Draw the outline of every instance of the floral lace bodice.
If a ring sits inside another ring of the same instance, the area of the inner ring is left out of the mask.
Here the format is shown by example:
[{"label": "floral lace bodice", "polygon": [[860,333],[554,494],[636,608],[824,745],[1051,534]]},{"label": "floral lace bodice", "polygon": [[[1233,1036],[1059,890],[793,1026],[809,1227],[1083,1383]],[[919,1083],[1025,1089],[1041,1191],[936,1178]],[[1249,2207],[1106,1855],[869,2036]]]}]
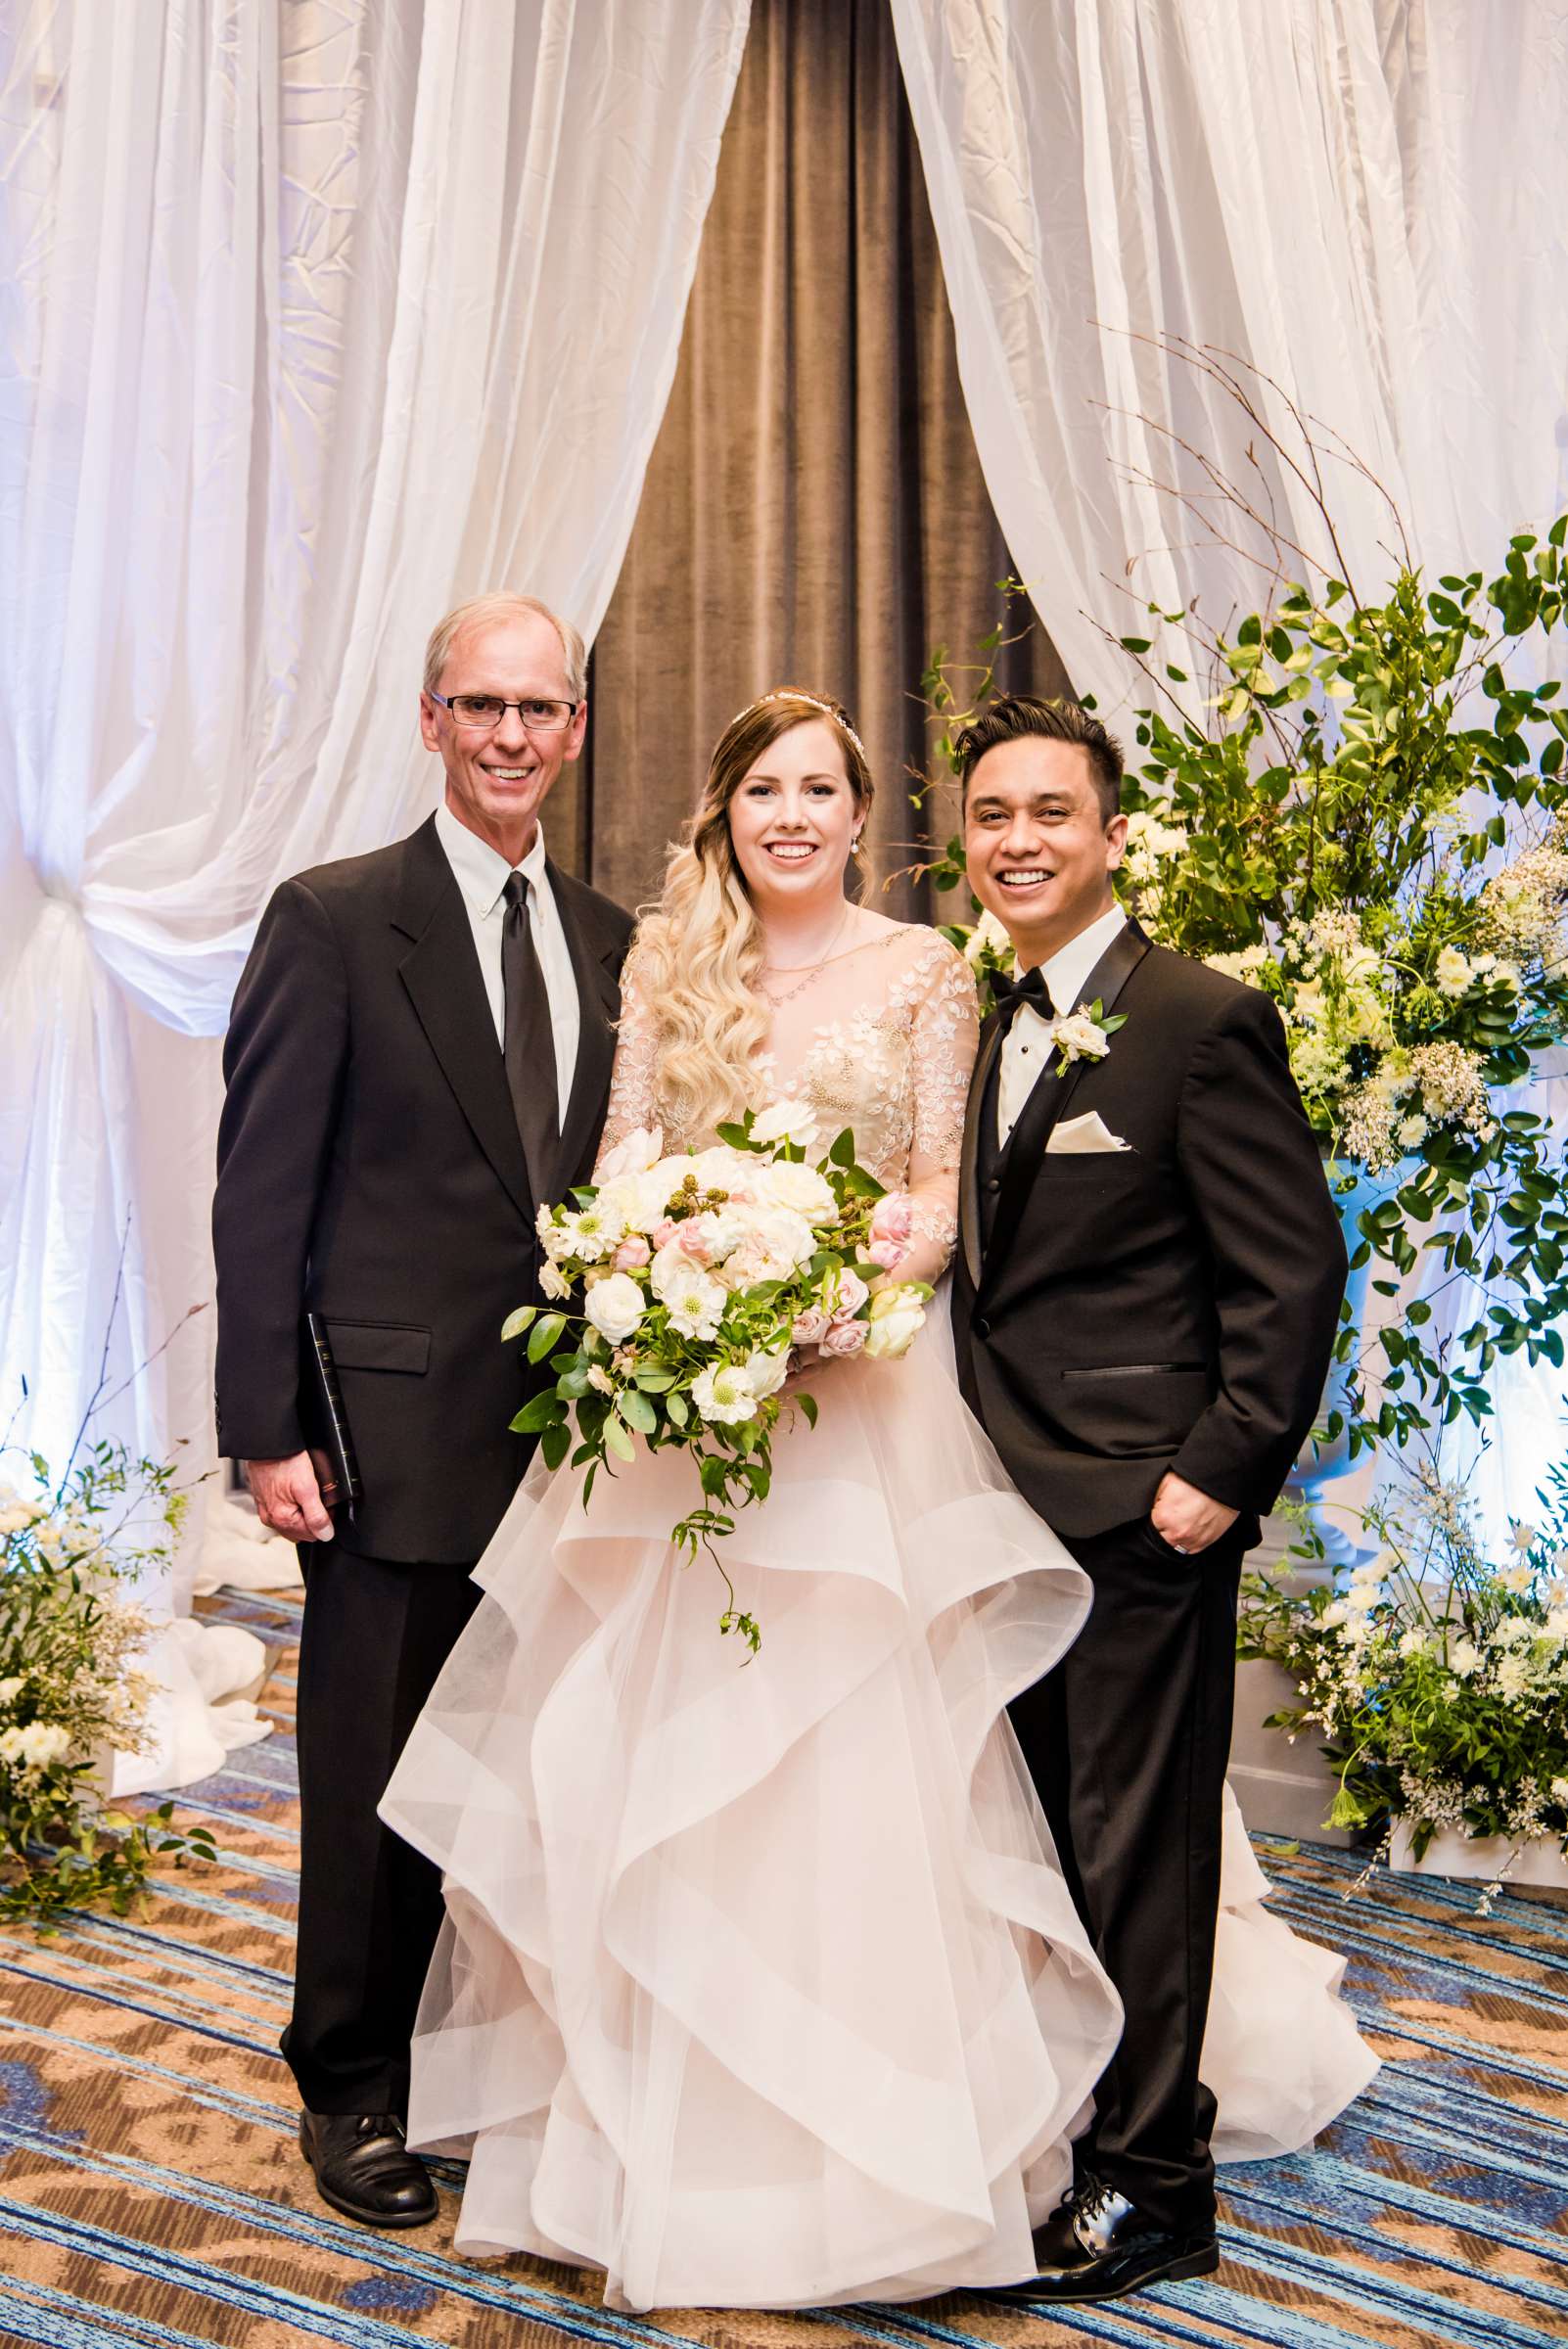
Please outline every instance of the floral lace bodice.
[{"label": "floral lace bodice", "polygon": [[[920,1263],[900,1267],[900,1277],[935,1278],[956,1239],[957,1180],[968,1085],[977,1046],[978,1015],[974,980],[961,954],[925,925],[896,925],[830,961],[810,984],[773,1007],[766,1050],[757,1056],[756,1106],[784,1097],[808,1099],[821,1115],[823,1145],[847,1126],[853,1128],[859,1160],[889,1188],[907,1191],[913,1203]],[[657,1016],[643,993],[635,944],[623,975],[623,1013],[603,1146],[606,1151],[638,1128],[659,1126],[668,1151],[704,1148],[715,1136],[683,1128],[678,1107],[660,1086]]]}]

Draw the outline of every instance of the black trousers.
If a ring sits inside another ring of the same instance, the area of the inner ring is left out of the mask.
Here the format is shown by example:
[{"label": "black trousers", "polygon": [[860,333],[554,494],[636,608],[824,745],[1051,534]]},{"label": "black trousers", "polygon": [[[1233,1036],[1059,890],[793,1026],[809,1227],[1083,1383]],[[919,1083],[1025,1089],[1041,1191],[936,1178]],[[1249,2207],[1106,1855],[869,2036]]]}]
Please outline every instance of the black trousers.
[{"label": "black trousers", "polygon": [[1241,1560],[1255,1529],[1237,1526],[1203,1553],[1184,1558],[1164,1543],[1147,1518],[1068,1545],[1095,1587],[1092,1614],[1059,1667],[1013,1702],[1011,1718],[1042,1801],[1076,1906],[1127,2010],[1123,2038],[1095,2092],[1095,2118],[1077,2157],[1160,2225],[1178,2230],[1210,2224],[1216,2202],[1210,2141],[1216,2103],[1199,2077],[1219,1907],[1222,1793],[1232,1726],[1236,1599]]},{"label": "black trousers", "polygon": [[294,2006],[281,2046],[306,2108],[319,2113],[406,2112],[412,2026],[442,1912],[439,1871],[379,1820],[376,1807],[431,1687],[481,1595],[468,1568],[392,1563],[358,1555],[336,1540],[300,1546],[306,1591],[299,1672],[297,1728],[301,1815],[300,1891]]}]

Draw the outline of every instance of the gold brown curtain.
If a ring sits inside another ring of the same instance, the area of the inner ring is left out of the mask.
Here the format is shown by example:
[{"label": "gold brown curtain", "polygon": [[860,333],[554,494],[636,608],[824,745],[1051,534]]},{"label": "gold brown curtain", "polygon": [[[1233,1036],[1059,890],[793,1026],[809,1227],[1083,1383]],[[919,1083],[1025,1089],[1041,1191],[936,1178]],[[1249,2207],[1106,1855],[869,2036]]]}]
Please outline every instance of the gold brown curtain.
[{"label": "gold brown curtain", "polygon": [[[875,871],[884,878],[914,858],[921,825],[908,805],[908,774],[926,766],[931,736],[917,687],[934,647],[964,656],[1001,617],[998,583],[1013,568],[983,483],[958,380],[951,321],[886,0],[758,0],[702,243],[677,372],[619,581],[593,654],[589,752],[559,788],[548,827],[554,851],[628,906],[656,890],[666,845],[690,812],[714,741],[735,711],[767,687],[790,682],[842,698],[866,743],[880,789],[872,826]],[[1065,691],[1067,680],[1049,642],[1020,599],[1012,624],[1029,632],[999,657],[1003,681],[1021,690]],[[903,914],[926,911],[925,893],[899,882],[877,902]],[[945,838],[951,806],[931,808],[927,832]]]}]

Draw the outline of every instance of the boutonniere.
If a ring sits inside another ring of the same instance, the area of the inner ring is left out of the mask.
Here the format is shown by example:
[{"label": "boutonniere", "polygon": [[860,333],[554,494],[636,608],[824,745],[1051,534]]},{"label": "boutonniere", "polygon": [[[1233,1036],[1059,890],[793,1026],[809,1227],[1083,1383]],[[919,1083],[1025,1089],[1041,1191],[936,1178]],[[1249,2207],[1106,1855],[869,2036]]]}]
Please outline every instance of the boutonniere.
[{"label": "boutonniere", "polygon": [[1050,1042],[1061,1054],[1054,1072],[1059,1077],[1065,1076],[1072,1065],[1081,1059],[1102,1060],[1109,1052],[1111,1036],[1126,1024],[1127,1015],[1104,1016],[1101,999],[1067,1014],[1058,1015],[1046,1025]]}]

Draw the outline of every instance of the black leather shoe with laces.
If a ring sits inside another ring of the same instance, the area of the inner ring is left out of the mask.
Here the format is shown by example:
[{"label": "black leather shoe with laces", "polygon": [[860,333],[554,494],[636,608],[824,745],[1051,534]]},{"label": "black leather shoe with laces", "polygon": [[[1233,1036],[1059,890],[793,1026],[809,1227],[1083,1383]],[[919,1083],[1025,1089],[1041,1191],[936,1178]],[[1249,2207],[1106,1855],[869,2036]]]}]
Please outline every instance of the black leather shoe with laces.
[{"label": "black leather shoe with laces", "polygon": [[1075,2221],[1080,2208],[1085,2200],[1101,2191],[1100,2182],[1089,2173],[1077,2180],[1054,2211],[1034,2233],[1033,2239],[1038,2268],[1042,2272],[1058,2272],[1083,2266],[1088,2257],[1076,2232]]},{"label": "black leather shoe with laces", "polygon": [[300,2142],[323,2199],[340,2213],[365,2224],[380,2227],[411,2227],[427,2224],[438,2215],[437,2193],[423,2163],[406,2149],[403,2122],[395,2115],[323,2115],[304,2111],[300,2118]]},{"label": "black leather shoe with laces", "polygon": [[1101,2182],[1090,2182],[1073,2198],[1068,2223],[1077,2257],[1069,2256],[1060,2211],[1037,2233],[1038,2253],[1043,2237],[1063,2264],[1044,2267],[1033,2281],[996,2289],[990,2297],[1031,2306],[1097,2300],[1120,2296],[1161,2280],[1177,2280],[1213,2273],[1219,2266],[1218,2244],[1213,2228],[1177,2232],[1156,2226],[1131,2203]]}]

